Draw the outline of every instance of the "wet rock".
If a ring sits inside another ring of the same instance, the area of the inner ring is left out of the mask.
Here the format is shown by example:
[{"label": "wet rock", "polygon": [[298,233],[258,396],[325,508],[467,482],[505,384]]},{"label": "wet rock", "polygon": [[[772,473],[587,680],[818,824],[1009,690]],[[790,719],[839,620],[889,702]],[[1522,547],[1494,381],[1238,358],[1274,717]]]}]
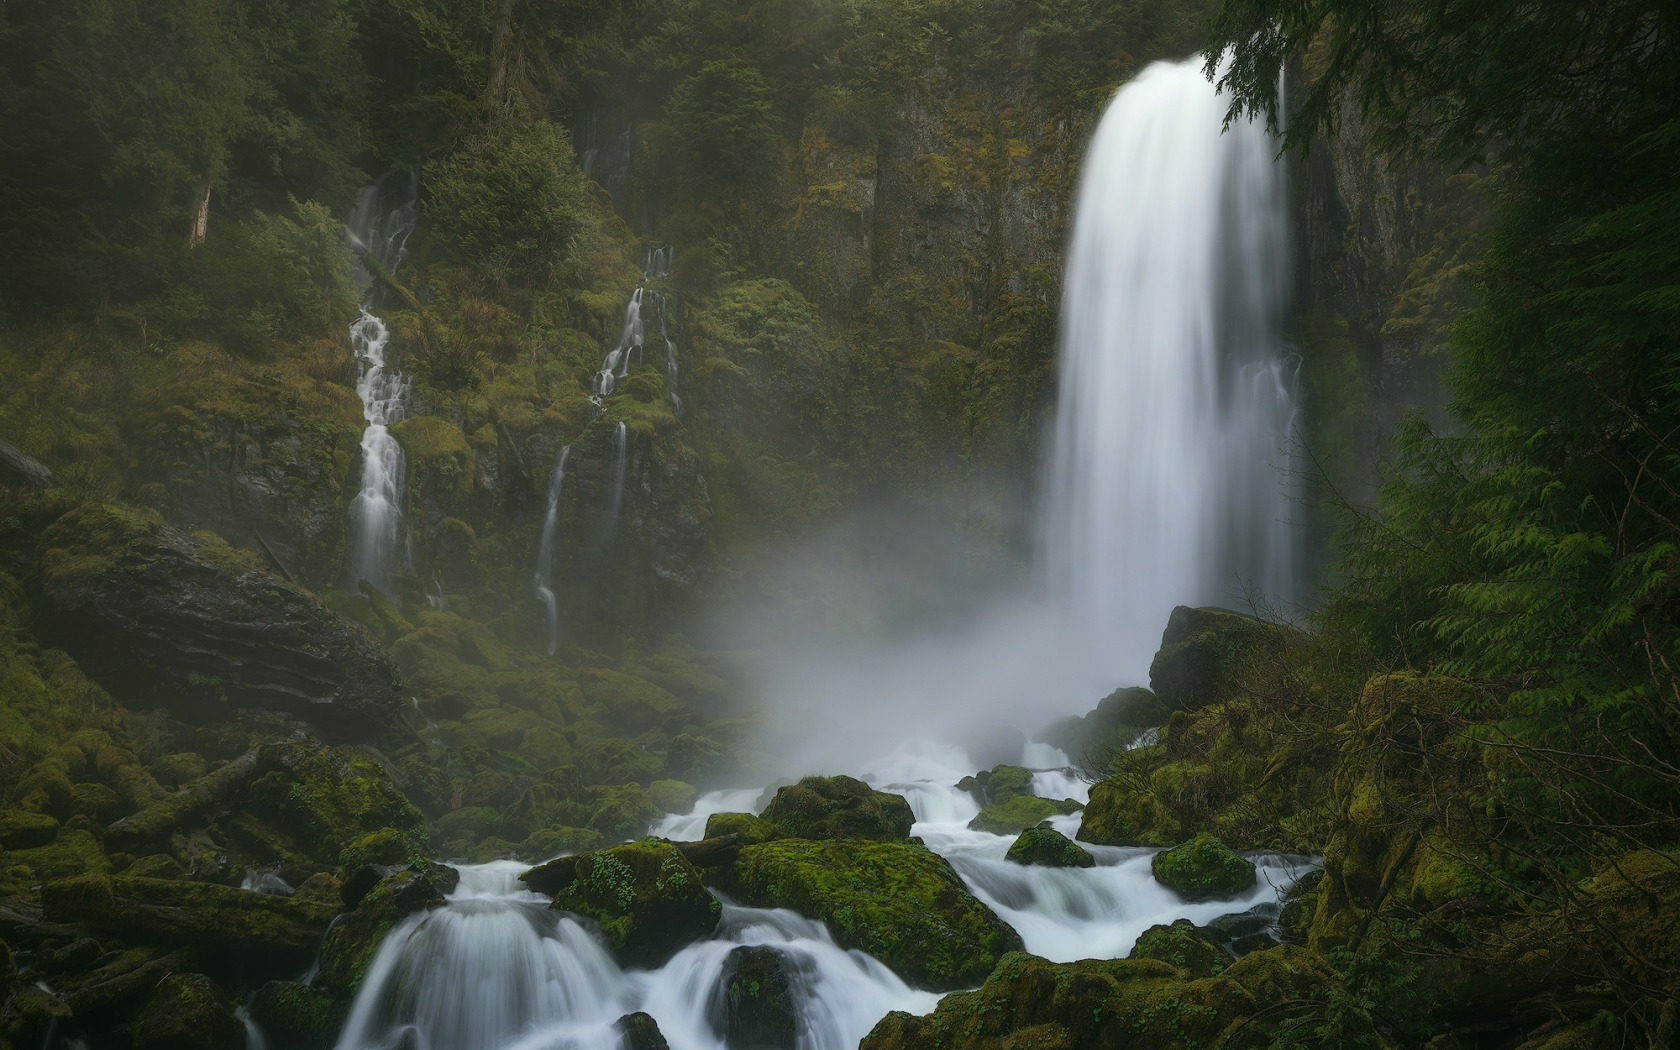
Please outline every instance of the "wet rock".
[{"label": "wet rock", "polygon": [[298,885],[291,895],[295,899],[312,901],[329,905],[344,903],[342,884],[330,874],[322,871],[309,876]]},{"label": "wet rock", "polygon": [[1285,943],[1305,944],[1318,902],[1318,890],[1324,876],[1323,869],[1315,869],[1302,876],[1281,897],[1282,910],[1277,920],[1281,938]]},{"label": "wet rock", "polygon": [[1141,933],[1128,958],[1133,959],[1152,959],[1167,963],[1193,977],[1207,977],[1216,975],[1228,967],[1232,960],[1216,938],[1187,919],[1178,919],[1172,923],[1153,926]]},{"label": "wet rock", "polygon": [[720,889],[746,904],[762,907],[785,907],[826,923],[838,944],[872,954],[913,985],[938,991],[972,986],[986,975],[1004,953],[1021,947],[1019,935],[970,893],[949,863],[916,842],[818,841],[785,838],[744,848],[737,862],[718,876]]},{"label": "wet rock", "polygon": [[201,974],[171,974],[162,980],[132,1026],[132,1050],[243,1050],[245,1043],[244,1025],[234,1016],[232,1004],[211,979]]},{"label": "wet rock", "polygon": [[903,840],[909,836],[915,818],[908,802],[902,796],[873,790],[864,782],[848,776],[820,777],[812,776],[780,789],[760,816],[774,827],[780,837],[820,840],[825,839],[864,839],[880,841]]},{"label": "wet rock", "polygon": [[652,1016],[643,1011],[622,1016],[616,1024],[621,1036],[623,1050],[669,1050],[669,1045]]},{"label": "wet rock", "polygon": [[1059,800],[1045,799],[1030,795],[1016,795],[1005,801],[985,806],[968,824],[969,829],[1000,835],[1018,834],[1043,822],[1053,816],[1072,814],[1084,807],[1070,799]]},{"label": "wet rock", "polygon": [[[1222,1033],[1270,1005],[1294,999],[1321,997],[1334,976],[1313,955],[1300,948],[1281,947],[1234,962],[1218,976],[1190,977],[1183,968],[1152,958],[1054,963],[1019,951],[1006,956],[978,989],[945,996],[932,1014],[919,1018],[897,1010],[881,1020],[860,1045],[860,1050],[985,1050],[1029,1046],[1037,1050],[1124,1050],[1140,1046],[1178,1050],[1215,1045]],[[1353,1021],[1362,1026],[1343,1033],[1350,1046],[1362,1038],[1376,1039],[1367,1022]]]},{"label": "wet rock", "polygon": [[307,964],[336,910],[313,902],[278,897],[209,883],[184,882],[129,876],[88,875],[48,883],[41,889],[45,916],[53,922],[79,923],[99,933],[166,948],[188,945],[213,957],[282,972]]},{"label": "wet rock", "polygon": [[1150,683],[1155,696],[1167,710],[1195,711],[1231,697],[1249,662],[1258,653],[1276,650],[1296,632],[1287,628],[1223,609],[1178,607],[1172,611],[1160,647],[1150,666]]},{"label": "wet rock", "polygon": [[663,963],[680,948],[713,932],[721,912],[721,904],[704,885],[699,871],[672,843],[646,838],[638,842],[580,855],[572,867],[572,880],[555,894],[553,907],[591,918],[599,924],[607,945],[622,965],[653,967]]},{"label": "wet rock", "polygon": [[1157,854],[1152,858],[1152,872],[1156,880],[1189,901],[1224,899],[1240,894],[1256,884],[1256,869],[1252,862],[1242,857],[1211,836],[1202,835],[1193,840]]},{"label": "wet rock", "polygon": [[90,504],[69,512],[45,530],[41,542],[38,628],[43,637],[72,654],[86,673],[135,706],[159,706],[185,721],[217,721],[239,706],[280,711],[345,737],[369,738],[396,725],[406,702],[395,667],[364,630],[327,609],[317,598],[267,571],[218,539],[176,530],[148,513]]},{"label": "wet rock", "polygon": [[1076,845],[1064,835],[1050,827],[1032,827],[1022,832],[1006,853],[1006,859],[1019,864],[1053,867],[1071,867],[1088,868],[1095,866],[1095,858],[1089,853]]},{"label": "wet rock", "polygon": [[316,985],[345,999],[353,995],[384,938],[397,923],[411,914],[442,906],[446,898],[422,872],[406,870],[384,877],[367,892],[354,909],[338,917],[320,940]]},{"label": "wet rock", "polygon": [[769,946],[741,946],[730,951],[724,962],[718,988],[718,1001],[713,1004],[713,1029],[730,1050],[779,1050],[795,1045],[798,1033],[798,1017],[791,960],[784,952]]},{"label": "wet rock", "polygon": [[73,1018],[71,1008],[58,997],[27,983],[19,983],[0,1005],[0,1046],[31,1048],[48,1046],[51,1035]]},{"label": "wet rock", "polygon": [[1077,840],[1101,845],[1128,846],[1159,844],[1143,841],[1146,837],[1140,831],[1140,826],[1148,826],[1150,820],[1145,812],[1154,806],[1153,796],[1111,780],[1104,780],[1092,785],[1087,803],[1083,811],[1080,827],[1075,836]]},{"label": "wet rock", "polygon": [[288,981],[270,981],[258,989],[249,1003],[250,1017],[261,1029],[271,1050],[329,1050],[334,1044],[347,1012],[346,1005],[306,985]]},{"label": "wet rock", "polygon": [[109,954],[100,958],[96,967],[84,973],[66,976],[59,981],[59,993],[84,1029],[99,1029],[127,1022],[147,1001],[164,977],[188,967],[188,952],[177,952],[160,955],[150,949],[138,948]]}]

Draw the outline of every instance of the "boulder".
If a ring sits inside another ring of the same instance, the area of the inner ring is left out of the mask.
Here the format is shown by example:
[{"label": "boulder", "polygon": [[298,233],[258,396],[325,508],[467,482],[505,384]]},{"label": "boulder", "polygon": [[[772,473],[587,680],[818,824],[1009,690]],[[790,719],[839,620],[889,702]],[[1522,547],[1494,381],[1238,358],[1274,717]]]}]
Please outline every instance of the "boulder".
[{"label": "boulder", "polygon": [[381,942],[394,926],[409,915],[442,906],[446,898],[433,881],[420,871],[404,870],[385,877],[369,889],[352,911],[346,912],[335,921],[320,942],[316,985],[346,999],[355,993]]},{"label": "boulder", "polygon": [[331,1050],[346,1015],[346,1005],[307,985],[289,981],[270,981],[257,989],[249,1004],[250,1017],[261,1029],[271,1050]]},{"label": "boulder", "polygon": [[1050,827],[1032,827],[1022,832],[1006,853],[1006,859],[1019,864],[1053,867],[1073,867],[1087,868],[1095,866],[1095,858],[1059,832]]},{"label": "boulder", "polygon": [[984,977],[1004,954],[1021,946],[1020,936],[971,894],[949,863],[917,842],[819,841],[786,838],[743,848],[737,861],[717,878],[720,888],[742,902],[757,907],[785,907],[826,923],[838,944],[870,953],[913,985],[938,991],[972,986]]},{"label": "boulder", "polygon": [[234,1016],[232,1004],[214,982],[202,974],[171,974],[159,982],[154,993],[131,1027],[132,1050],[243,1050],[246,1036],[243,1024]]},{"label": "boulder", "polygon": [[734,948],[725,958],[712,1010],[712,1029],[730,1050],[781,1050],[796,1044],[799,1028],[792,961],[787,954],[774,947],[755,945]]},{"label": "boulder", "polygon": [[1156,880],[1189,901],[1198,901],[1231,898],[1253,887],[1256,882],[1256,870],[1254,864],[1217,840],[1206,834],[1157,854],[1152,858],[1152,872]]},{"label": "boulder", "polygon": [[1193,977],[1210,977],[1223,972],[1233,961],[1216,939],[1187,919],[1178,919],[1171,923],[1152,926],[1141,934],[1129,955],[1128,959],[1152,959],[1167,963]]},{"label": "boulder", "polygon": [[1070,799],[1059,800],[1045,799],[1030,795],[1016,795],[1005,801],[985,806],[967,825],[969,829],[1000,835],[1018,834],[1043,822],[1052,816],[1065,815],[1079,811],[1083,806]]},{"label": "boulder", "polygon": [[835,839],[902,840],[908,838],[915,818],[907,800],[903,796],[874,790],[864,782],[848,776],[822,777],[811,776],[779,789],[761,815],[782,837],[818,840]]},{"label": "boulder", "polygon": [[709,838],[727,834],[740,834],[745,845],[753,845],[773,839],[778,835],[776,827],[764,819],[749,813],[717,813],[708,817],[704,835]]},{"label": "boulder", "polygon": [[1143,730],[1162,725],[1173,710],[1149,689],[1141,687],[1125,687],[1115,691],[1100,701],[1095,709],[1083,716],[1071,716],[1050,724],[1038,733],[1037,739],[1060,749],[1076,763],[1101,766],[1108,752],[1130,746]]},{"label": "boulder", "polygon": [[133,706],[159,706],[185,722],[219,721],[241,706],[283,712],[345,738],[371,738],[399,724],[407,702],[396,668],[365,630],[332,612],[314,596],[262,568],[256,560],[209,534],[189,534],[167,525],[152,513],[104,505],[85,505],[64,515],[42,533],[37,627],[43,638],[70,653],[86,673]]},{"label": "boulder", "polygon": [[289,972],[308,964],[337,909],[310,901],[289,899],[221,885],[130,876],[85,875],[48,883],[42,889],[43,912],[51,922],[79,923],[97,932],[168,949],[188,945],[213,956],[272,972]]},{"label": "boulder", "polygon": [[1248,665],[1256,656],[1278,651],[1298,634],[1293,629],[1227,610],[1178,606],[1171,612],[1160,647],[1150,666],[1150,686],[1165,711],[1192,711],[1233,697]]},{"label": "boulder", "polygon": [[1148,841],[1150,836],[1140,832],[1140,827],[1152,827],[1152,813],[1155,803],[1152,795],[1116,781],[1106,780],[1092,784],[1079,829],[1074,836],[1077,840],[1100,845],[1120,846],[1163,845],[1168,843]]},{"label": "boulder", "polygon": [[622,1050],[669,1050],[669,1045],[654,1018],[645,1012],[638,1012],[620,1017],[616,1026],[620,1034]]},{"label": "boulder", "polygon": [[60,821],[49,814],[15,810],[0,811],[0,848],[7,850],[24,850],[48,845],[58,836]]},{"label": "boulder", "polygon": [[[1323,998],[1334,976],[1304,948],[1281,947],[1236,961],[1217,976],[1191,977],[1185,970],[1155,958],[1054,963],[1019,951],[1006,956],[978,989],[945,996],[932,1014],[920,1018],[898,1011],[887,1014],[860,1043],[860,1050],[999,1050],[1006,1047],[1031,1047],[1035,1050],[1127,1050],[1144,1047],[1179,1050],[1217,1045],[1222,1034],[1280,1001]],[[1378,1045],[1368,1021],[1351,1016],[1343,1045]]]},{"label": "boulder", "polygon": [[598,923],[609,949],[623,965],[653,967],[664,962],[681,947],[711,934],[721,914],[721,905],[703,883],[699,870],[671,843],[653,839],[644,840],[567,859],[573,860],[571,881],[555,894],[553,907],[588,917]]}]

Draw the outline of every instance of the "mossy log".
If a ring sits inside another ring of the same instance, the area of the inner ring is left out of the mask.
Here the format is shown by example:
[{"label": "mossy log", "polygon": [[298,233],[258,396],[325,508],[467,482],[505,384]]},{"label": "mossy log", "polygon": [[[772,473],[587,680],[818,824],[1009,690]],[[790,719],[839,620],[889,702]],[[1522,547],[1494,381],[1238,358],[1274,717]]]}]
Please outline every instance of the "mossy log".
[{"label": "mossy log", "polygon": [[254,779],[259,767],[259,752],[253,749],[142,810],[109,825],[105,840],[109,849],[125,849],[166,836],[181,825],[220,804],[230,801]]}]

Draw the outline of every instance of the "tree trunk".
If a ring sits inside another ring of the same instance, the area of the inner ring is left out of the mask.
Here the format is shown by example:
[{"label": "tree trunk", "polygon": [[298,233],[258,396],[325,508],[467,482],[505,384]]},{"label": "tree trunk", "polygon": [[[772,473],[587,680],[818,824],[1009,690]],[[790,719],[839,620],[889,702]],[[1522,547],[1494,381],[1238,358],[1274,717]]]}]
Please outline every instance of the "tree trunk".
[{"label": "tree trunk", "polygon": [[196,196],[196,204],[187,237],[187,248],[191,250],[203,242],[207,236],[208,216],[211,188],[211,181],[206,179],[201,184]]}]

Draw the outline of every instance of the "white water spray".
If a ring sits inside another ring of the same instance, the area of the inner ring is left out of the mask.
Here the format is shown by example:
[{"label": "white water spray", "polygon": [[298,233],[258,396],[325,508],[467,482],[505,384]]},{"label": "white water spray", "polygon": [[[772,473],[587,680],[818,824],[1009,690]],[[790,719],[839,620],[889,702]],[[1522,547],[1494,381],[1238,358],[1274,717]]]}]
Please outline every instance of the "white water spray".
[{"label": "white water spray", "polygon": [[1274,141],[1262,125],[1242,120],[1223,130],[1226,104],[1194,60],[1153,64],[1116,96],[1093,137],[1082,177],[1062,305],[1060,401],[1042,529],[1044,566],[1052,602],[1109,649],[1116,674],[1133,676],[1146,666],[1172,607],[1183,604],[1231,604],[1247,590],[1287,603],[1297,597],[1297,532],[1291,525],[1290,437],[1296,409],[1295,376],[1280,339],[1287,289],[1288,245],[1284,175]]}]

